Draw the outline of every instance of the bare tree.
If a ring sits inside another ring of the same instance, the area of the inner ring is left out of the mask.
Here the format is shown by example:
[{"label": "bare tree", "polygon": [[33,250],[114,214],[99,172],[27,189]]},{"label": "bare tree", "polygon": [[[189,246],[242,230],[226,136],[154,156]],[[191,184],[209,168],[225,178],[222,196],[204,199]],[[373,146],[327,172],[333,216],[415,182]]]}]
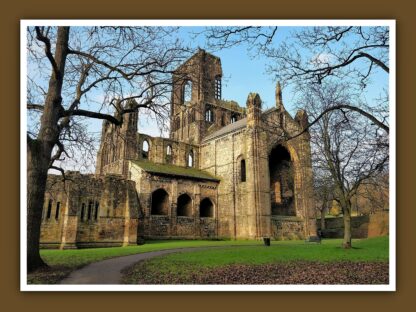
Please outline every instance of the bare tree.
[{"label": "bare tree", "polygon": [[[310,130],[312,145],[312,156],[315,172],[326,173],[330,178],[333,189],[333,197],[339,204],[342,210],[344,222],[344,237],[343,244],[344,248],[351,248],[351,218],[352,198],[357,195],[359,187],[370,181],[374,181],[375,177],[388,168],[389,157],[388,144],[388,134],[374,127],[369,119],[365,118],[353,111],[341,110],[330,111],[320,119]],[[310,115],[314,118],[329,106],[339,103],[347,103],[350,96],[348,86],[328,81],[320,86],[312,85],[305,92],[303,102]]]},{"label": "bare tree", "polygon": [[64,173],[63,169],[56,163],[68,156],[69,143],[93,145],[82,125],[82,119],[89,118],[106,120],[116,125],[122,124],[124,114],[139,110],[150,111],[163,120],[169,111],[172,73],[188,54],[188,50],[182,47],[179,41],[172,36],[175,28],[147,27],[39,27],[29,27],[27,31],[28,47],[28,100],[27,107],[30,112],[31,120],[27,137],[27,269],[31,271],[45,265],[39,254],[39,244],[42,209],[48,170],[52,168]]},{"label": "bare tree", "polygon": [[[247,47],[252,56],[263,55],[268,59],[267,72],[275,77],[284,84],[292,84],[295,91],[302,95],[303,90],[311,84],[320,84],[327,79],[343,81],[350,84],[349,88],[357,92],[362,91],[368,87],[374,74],[379,70],[387,74],[389,73],[389,27],[338,26],[318,27],[306,27],[296,28],[286,37],[279,36],[285,27],[279,27],[238,26],[240,27],[207,27],[203,33],[207,40],[207,45],[214,50],[228,48],[238,45],[243,45]],[[327,108],[316,116],[317,120],[313,120],[312,124],[328,113],[335,110],[352,110],[370,119],[377,126],[389,133],[388,114],[377,114],[373,109],[369,110],[350,101],[349,103],[340,103]],[[381,103],[370,103],[373,108]],[[388,94],[384,99],[388,99]]]},{"label": "bare tree", "polygon": [[314,190],[316,209],[320,216],[320,226],[321,230],[325,230],[325,216],[328,212],[333,200],[334,189],[331,177],[327,173],[327,171],[317,169],[314,173]]}]

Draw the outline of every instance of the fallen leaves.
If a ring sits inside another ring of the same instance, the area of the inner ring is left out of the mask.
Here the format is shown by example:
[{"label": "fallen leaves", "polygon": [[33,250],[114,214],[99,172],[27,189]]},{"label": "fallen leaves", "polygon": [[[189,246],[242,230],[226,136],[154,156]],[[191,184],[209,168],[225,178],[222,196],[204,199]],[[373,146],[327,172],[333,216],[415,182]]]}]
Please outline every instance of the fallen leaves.
[{"label": "fallen leaves", "polygon": [[258,284],[349,284],[389,284],[389,266],[387,262],[350,262],[344,261],[327,263],[323,262],[314,262],[310,261],[281,263],[257,265],[236,264],[213,268],[195,268],[191,270],[185,268],[181,273],[181,267],[171,272],[159,272],[148,265],[148,261],[144,261],[135,265],[124,271],[124,282],[132,284],[249,284],[253,285]]}]

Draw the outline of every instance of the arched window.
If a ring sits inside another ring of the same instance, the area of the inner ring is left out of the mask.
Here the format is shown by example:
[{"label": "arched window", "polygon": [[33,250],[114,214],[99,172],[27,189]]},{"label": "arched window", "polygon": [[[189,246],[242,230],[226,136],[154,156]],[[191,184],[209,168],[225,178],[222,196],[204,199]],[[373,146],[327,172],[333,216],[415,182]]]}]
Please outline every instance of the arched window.
[{"label": "arched window", "polygon": [[188,162],[188,167],[193,167],[194,165],[194,154],[192,150],[191,150],[188,155],[188,157],[187,164]]},{"label": "arched window", "polygon": [[48,204],[47,212],[46,217],[46,219],[50,219],[51,215],[52,207],[52,199],[49,199]]},{"label": "arched window", "polygon": [[201,218],[208,217],[212,218],[214,215],[214,210],[212,201],[208,198],[205,198],[201,201],[200,206],[200,216]]},{"label": "arched window", "polygon": [[240,163],[240,180],[241,182],[245,182],[246,180],[246,164],[245,159],[242,159]]},{"label": "arched window", "polygon": [[194,165],[194,152],[191,150],[188,155],[188,167],[193,167]]},{"label": "arched window", "polygon": [[56,207],[55,215],[55,219],[58,220],[60,215],[60,207],[61,203],[59,202],[57,202]]},{"label": "arched window", "polygon": [[178,197],[177,206],[177,216],[181,216],[190,217],[192,216],[192,201],[191,197],[187,194],[183,194]]},{"label": "arched window", "polygon": [[166,151],[166,158],[165,156],[166,163],[172,163],[172,148],[170,144],[168,146],[167,144]]},{"label": "arched window", "polygon": [[221,86],[221,75],[220,77],[219,75],[215,77],[215,99],[221,99],[221,91],[222,93]]},{"label": "arched window", "polygon": [[235,114],[234,113],[231,117],[231,123],[233,123],[237,121],[238,121],[238,116]]},{"label": "arched window", "polygon": [[214,115],[211,107],[208,106],[206,109],[205,114],[205,120],[209,122],[214,122]]},{"label": "arched window", "polygon": [[80,217],[81,221],[84,221],[85,213],[85,203],[82,203],[81,213]]},{"label": "arched window", "polygon": [[152,193],[151,206],[151,214],[154,215],[168,215],[169,207],[169,196],[167,192],[163,189],[158,189]]},{"label": "arched window", "polygon": [[98,219],[99,211],[99,203],[97,200],[95,203],[94,218],[96,220]]},{"label": "arched window", "polygon": [[189,102],[192,100],[192,81],[190,80],[188,80],[184,82],[182,90],[182,103]]},{"label": "arched window", "polygon": [[89,201],[88,209],[87,218],[89,220],[91,220],[92,214],[92,210],[93,202],[91,201]]},{"label": "arched window", "polygon": [[142,144],[142,157],[143,159],[147,159],[148,158],[149,150],[149,144],[147,140],[144,140]]}]

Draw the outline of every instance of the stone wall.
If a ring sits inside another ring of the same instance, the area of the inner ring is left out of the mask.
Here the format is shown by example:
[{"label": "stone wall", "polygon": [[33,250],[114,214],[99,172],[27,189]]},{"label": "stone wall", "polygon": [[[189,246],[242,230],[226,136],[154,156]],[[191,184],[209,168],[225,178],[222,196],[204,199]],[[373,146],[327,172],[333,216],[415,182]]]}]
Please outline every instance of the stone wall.
[{"label": "stone wall", "polygon": [[[108,175],[104,176],[94,175],[85,175],[67,172],[67,180],[63,184],[61,176],[49,175],[48,180],[41,229],[41,247],[48,248],[66,248],[87,247],[118,246],[137,243],[137,231],[140,212],[139,202],[135,190],[135,183],[118,176]],[[60,203],[60,211],[58,217],[56,213],[56,206]],[[52,204],[52,212],[48,213],[50,200]]]},{"label": "stone wall", "polygon": [[[163,176],[146,172],[133,162],[130,162],[130,176],[136,183],[137,191],[143,215],[139,221],[142,224],[143,230],[141,234],[143,238],[152,239],[188,238],[192,239],[196,238],[207,237],[213,238],[218,236],[216,226],[218,218],[217,190],[218,182],[210,181],[204,181],[196,179],[170,176]],[[165,215],[156,215],[152,214],[152,194],[159,190],[163,190],[168,194],[167,211]],[[178,197],[186,193],[191,198],[190,214],[187,216],[177,216]],[[206,218],[200,217],[200,203],[204,198],[209,198],[213,205],[213,213],[212,217]]]},{"label": "stone wall", "polygon": [[272,226],[272,233],[271,237],[276,240],[300,240],[305,239],[305,230],[304,226],[305,222],[300,218],[296,217],[284,216],[272,216],[271,220]]},{"label": "stone wall", "polygon": [[[389,233],[389,215],[388,211],[384,211],[369,215],[359,216],[352,217],[351,223],[352,229],[352,238],[365,238],[388,235]],[[343,220],[342,216],[335,218],[325,218],[325,229],[321,231],[323,238],[343,238],[344,231]],[[320,219],[317,219],[317,226],[320,231],[321,230],[320,223]]]}]

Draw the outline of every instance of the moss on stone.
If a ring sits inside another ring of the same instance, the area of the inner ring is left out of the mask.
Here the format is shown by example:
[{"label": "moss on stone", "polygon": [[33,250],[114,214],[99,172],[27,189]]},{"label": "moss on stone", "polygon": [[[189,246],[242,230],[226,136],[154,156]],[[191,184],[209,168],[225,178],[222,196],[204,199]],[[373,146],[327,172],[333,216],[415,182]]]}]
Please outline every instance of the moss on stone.
[{"label": "moss on stone", "polygon": [[138,166],[145,171],[150,173],[157,174],[165,175],[182,177],[186,178],[199,179],[214,181],[221,181],[218,178],[204,171],[193,168],[186,167],[182,167],[168,164],[158,164],[153,162],[147,161],[140,161],[134,160],[131,162]]}]

